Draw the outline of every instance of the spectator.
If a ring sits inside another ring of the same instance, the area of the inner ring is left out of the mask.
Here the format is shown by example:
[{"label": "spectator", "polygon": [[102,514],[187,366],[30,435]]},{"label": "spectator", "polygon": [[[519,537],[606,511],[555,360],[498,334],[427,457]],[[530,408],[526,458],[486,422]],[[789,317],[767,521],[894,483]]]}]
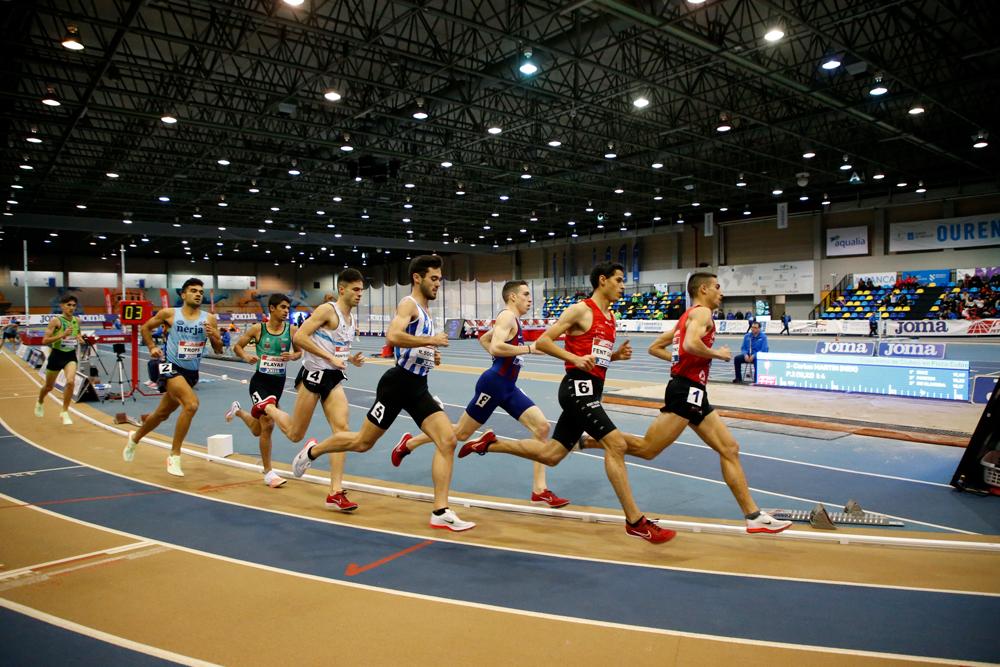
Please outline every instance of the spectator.
[{"label": "spectator", "polygon": [[790,335],[789,326],[791,320],[791,316],[786,312],[781,315],[781,320],[783,328],[779,335],[783,334]]},{"label": "spectator", "polygon": [[742,383],[742,364],[751,362],[754,366],[754,377],[756,380],[757,374],[757,367],[756,362],[758,352],[769,352],[767,337],[762,331],[759,323],[753,322],[750,329],[744,336],[740,354],[735,356],[733,359],[735,367],[735,376],[734,383]]}]

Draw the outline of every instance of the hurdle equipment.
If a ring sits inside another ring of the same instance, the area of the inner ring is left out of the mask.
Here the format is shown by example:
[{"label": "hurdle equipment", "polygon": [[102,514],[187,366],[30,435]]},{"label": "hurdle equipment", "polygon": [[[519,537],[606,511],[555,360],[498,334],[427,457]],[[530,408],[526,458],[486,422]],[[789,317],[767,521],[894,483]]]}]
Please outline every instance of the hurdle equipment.
[{"label": "hurdle equipment", "polygon": [[846,504],[843,512],[829,513],[821,502],[811,510],[773,509],[763,510],[776,519],[800,522],[807,522],[814,528],[824,530],[835,530],[838,525],[859,526],[894,527],[903,527],[905,523],[876,513],[864,511],[856,501],[851,500]]}]

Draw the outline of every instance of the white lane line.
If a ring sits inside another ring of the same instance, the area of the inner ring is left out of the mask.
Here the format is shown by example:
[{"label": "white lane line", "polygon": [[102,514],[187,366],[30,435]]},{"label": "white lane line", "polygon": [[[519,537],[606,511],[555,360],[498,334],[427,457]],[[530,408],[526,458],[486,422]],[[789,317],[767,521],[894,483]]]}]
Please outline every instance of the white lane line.
[{"label": "white lane line", "polygon": [[[74,465],[72,466],[64,466],[44,469],[40,469],[5,473],[0,473],[0,479],[11,478],[25,476],[32,476],[41,473],[71,469],[81,468],[86,467],[81,465]],[[3,436],[12,438],[15,436]]]},{"label": "white lane line", "polygon": [[[449,605],[578,624],[671,636],[676,636],[728,643],[837,654],[910,660],[938,664],[971,665],[989,665],[984,663],[901,654],[845,649],[824,646],[755,640],[665,629],[594,620],[446,598],[397,590],[338,579],[334,579],[238,559],[162,541],[148,540],[165,547],[203,557],[306,580]],[[850,582],[840,582],[772,577],[760,575],[732,575],[813,583],[842,585],[871,588],[885,588],[911,591],[1000,597],[1000,594],[932,589],[907,588]],[[34,510],[48,514],[85,526],[140,540],[145,538],[56,513],[48,509],[32,506]],[[681,570],[685,568],[657,566],[644,566],[662,569]],[[638,565],[613,561],[595,561],[623,565]],[[0,492],[0,497],[14,502],[18,501]],[[686,570],[711,574],[731,574],[696,570]],[[0,605],[16,604],[0,598]],[[57,621],[71,623],[46,614]],[[502,550],[534,553],[515,549]],[[189,664],[210,664],[206,663],[184,663]],[[29,610],[39,614],[45,613]]]},{"label": "white lane line", "polygon": [[34,564],[5,572],[0,572],[0,581],[34,573],[38,570],[44,569],[76,561],[102,556],[111,556],[156,545],[156,543],[144,539],[130,544],[99,550]]},{"label": "white lane line", "polygon": [[217,664],[198,659],[115,635],[70,621],[12,601],[0,598],[0,606],[12,611],[63,629],[127,649],[165,660],[193,667],[219,667]]}]

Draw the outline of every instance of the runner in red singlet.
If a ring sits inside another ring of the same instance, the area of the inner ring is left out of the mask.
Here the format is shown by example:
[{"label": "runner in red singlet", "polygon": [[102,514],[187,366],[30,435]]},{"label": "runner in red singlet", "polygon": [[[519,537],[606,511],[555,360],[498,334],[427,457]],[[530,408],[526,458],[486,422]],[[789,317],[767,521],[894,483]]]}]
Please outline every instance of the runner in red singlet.
[{"label": "runner in red singlet", "polygon": [[[615,350],[615,321],[609,307],[624,293],[624,269],[622,265],[608,262],[596,265],[589,276],[594,290],[592,296],[567,308],[558,319],[535,343],[536,350],[565,361],[566,374],[559,386],[558,399],[563,411],[555,427],[552,438],[545,442],[533,439],[492,441],[483,438],[465,444],[459,452],[460,459],[471,453],[483,455],[489,452],[509,453],[554,467],[579,443],[584,432],[593,437],[588,446],[603,448],[606,473],[624,510],[627,534],[655,543],[665,542],[675,535],[674,531],[661,528],[641,513],[632,496],[624,460],[627,444],[624,435],[609,418],[601,403],[605,377],[611,361],[631,359],[632,349],[628,340]],[[566,334],[565,349],[559,347],[554,341]]]},{"label": "runner in red singlet", "polygon": [[712,348],[715,338],[715,327],[711,313],[721,305],[723,296],[716,274],[701,272],[692,275],[688,282],[688,291],[693,304],[680,318],[675,328],[664,333],[653,342],[648,351],[653,356],[669,361],[674,359],[670,349],[676,338],[677,358],[671,369],[671,379],[665,390],[664,406],[642,439],[627,433],[628,454],[651,460],[677,439],[689,424],[702,440],[719,454],[723,477],[745,516],[748,533],[779,533],[792,523],[788,521],[779,521],[759,509],[752,497],[739,458],[739,445],[708,399],[706,387],[711,361],[716,358],[728,362],[732,356],[728,347]]}]

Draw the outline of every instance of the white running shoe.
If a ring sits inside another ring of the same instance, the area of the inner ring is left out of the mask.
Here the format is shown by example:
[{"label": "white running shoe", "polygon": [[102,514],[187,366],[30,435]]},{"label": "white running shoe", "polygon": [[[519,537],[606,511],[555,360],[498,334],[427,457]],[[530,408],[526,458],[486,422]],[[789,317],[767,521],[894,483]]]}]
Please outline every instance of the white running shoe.
[{"label": "white running shoe", "polygon": [[44,406],[41,402],[35,403],[34,412],[35,417],[44,417]]},{"label": "white running shoe", "polygon": [[239,402],[234,400],[231,404],[230,408],[225,414],[225,421],[230,424],[237,411],[241,409],[241,406]]},{"label": "white running shoe", "polygon": [[436,515],[432,512],[429,524],[431,528],[445,529],[457,532],[468,530],[476,526],[475,522],[464,521],[460,519],[454,511],[450,509],[446,509],[442,515]]},{"label": "white running shoe", "polygon": [[264,483],[271,488],[278,488],[284,485],[287,480],[282,477],[272,469],[267,472],[264,476]]},{"label": "white running shoe", "polygon": [[174,476],[181,477],[185,476],[181,466],[181,459],[180,455],[168,455],[167,460],[167,472]]},{"label": "white running shoe", "polygon": [[127,443],[122,453],[124,461],[131,462],[134,458],[138,443],[133,440],[134,432],[129,432],[127,438]]},{"label": "white running shoe", "polygon": [[60,411],[60,415],[63,425],[72,425],[73,423],[72,419],[67,411]]},{"label": "white running shoe", "polygon": [[292,462],[293,468],[293,475],[297,478],[301,478],[311,466],[313,461],[309,458],[308,453],[310,448],[318,442],[315,438],[310,438],[302,449],[297,453]]},{"label": "white running shoe", "polygon": [[746,519],[747,532],[752,534],[757,533],[764,533],[773,534],[780,533],[791,525],[792,521],[782,520],[777,520],[765,512],[761,511],[756,519]]}]

